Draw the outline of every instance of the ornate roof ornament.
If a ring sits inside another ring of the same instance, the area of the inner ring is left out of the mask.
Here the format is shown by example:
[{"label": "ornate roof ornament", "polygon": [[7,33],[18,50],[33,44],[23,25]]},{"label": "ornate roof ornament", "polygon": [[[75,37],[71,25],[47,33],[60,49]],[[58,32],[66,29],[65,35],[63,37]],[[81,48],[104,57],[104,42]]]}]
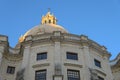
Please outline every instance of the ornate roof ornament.
[{"label": "ornate roof ornament", "polygon": [[56,17],[52,14],[51,13],[49,8],[48,11],[46,15],[44,16],[42,16],[41,24],[56,24],[57,22],[57,21]]}]

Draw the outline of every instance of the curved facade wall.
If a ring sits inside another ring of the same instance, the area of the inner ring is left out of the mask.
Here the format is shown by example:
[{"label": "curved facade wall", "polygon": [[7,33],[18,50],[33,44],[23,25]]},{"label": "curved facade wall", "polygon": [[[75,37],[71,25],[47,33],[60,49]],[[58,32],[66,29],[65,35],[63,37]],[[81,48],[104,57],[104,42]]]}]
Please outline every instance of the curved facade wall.
[{"label": "curved facade wall", "polygon": [[[106,48],[87,38],[89,37],[82,35],[81,36],[77,35],[70,34],[64,33],[64,34],[59,31],[56,31],[50,34],[45,34],[33,36],[27,36],[23,42],[18,45],[20,46],[13,50],[8,50],[8,53],[7,51],[2,53],[3,55],[2,63],[0,69],[1,69],[2,79],[5,80],[18,80],[22,79],[27,80],[38,80],[41,78],[43,78],[45,80],[71,80],[71,78],[75,78],[81,80],[92,80],[96,79],[113,80],[113,78],[111,70],[109,63],[109,59],[110,55],[106,50]],[[8,66],[12,67],[12,69],[10,69],[11,71],[14,70],[13,66],[15,69],[14,73],[12,75],[10,72],[8,68]],[[43,75],[43,77],[38,77],[41,75]]]}]

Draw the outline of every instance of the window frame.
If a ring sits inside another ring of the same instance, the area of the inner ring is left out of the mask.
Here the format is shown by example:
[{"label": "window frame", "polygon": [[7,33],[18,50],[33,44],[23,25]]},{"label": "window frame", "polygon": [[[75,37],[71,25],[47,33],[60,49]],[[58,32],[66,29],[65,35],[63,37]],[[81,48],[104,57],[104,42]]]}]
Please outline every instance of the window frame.
[{"label": "window frame", "polygon": [[45,69],[41,70],[36,70],[35,73],[35,80],[37,80],[37,72],[43,73],[44,71],[45,73],[45,79],[43,80],[47,80],[47,70]]},{"label": "window frame", "polygon": [[73,60],[78,60],[78,53],[72,52],[66,52],[66,59]]},{"label": "window frame", "polygon": [[48,59],[47,58],[47,52],[40,52],[42,53],[37,53],[36,58],[37,61],[42,60]]},{"label": "window frame", "polygon": [[15,72],[15,67],[13,66],[8,66],[7,68],[7,72],[6,73],[10,74],[14,74]]},{"label": "window frame", "polygon": [[[67,69],[67,76],[67,80],[71,80],[69,78],[69,73],[68,73],[70,70],[73,74],[74,73],[73,75],[71,74],[73,76],[76,76],[74,74],[77,73],[78,73],[77,77],[78,75],[78,79],[76,80],[81,80],[80,77],[80,71],[79,70]],[[73,78],[74,77],[72,77],[72,78]],[[75,80],[75,79],[74,78],[74,80]]]}]

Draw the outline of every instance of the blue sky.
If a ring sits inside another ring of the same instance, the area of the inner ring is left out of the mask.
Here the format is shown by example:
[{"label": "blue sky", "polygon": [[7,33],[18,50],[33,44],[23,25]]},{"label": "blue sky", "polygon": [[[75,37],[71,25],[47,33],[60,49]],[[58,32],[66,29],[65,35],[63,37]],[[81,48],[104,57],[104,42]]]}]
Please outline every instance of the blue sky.
[{"label": "blue sky", "polygon": [[106,46],[108,50],[112,55],[111,59],[114,59],[120,51],[120,0],[0,0],[0,34],[7,35],[9,38],[9,42],[12,47],[13,47],[17,44],[18,40],[21,35],[24,35],[24,33],[36,25],[40,24],[41,18],[41,16],[47,13],[47,9],[50,8],[51,8],[51,12],[56,16],[58,20],[58,24],[63,26],[64,28],[70,32],[70,33],[79,35],[83,34],[87,36],[91,39],[97,42],[102,45]]}]

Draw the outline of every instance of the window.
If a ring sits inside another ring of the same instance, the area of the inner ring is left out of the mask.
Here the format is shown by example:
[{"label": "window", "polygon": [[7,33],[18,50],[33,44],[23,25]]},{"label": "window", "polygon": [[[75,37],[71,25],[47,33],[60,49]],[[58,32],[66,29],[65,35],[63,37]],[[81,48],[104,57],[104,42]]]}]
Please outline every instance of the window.
[{"label": "window", "polygon": [[78,70],[67,70],[67,74],[68,80],[80,80],[80,75]]},{"label": "window", "polygon": [[14,74],[15,70],[15,67],[9,66],[7,68],[7,73],[12,74]]},{"label": "window", "polygon": [[103,80],[105,79],[99,76],[98,77],[99,80]]},{"label": "window", "polygon": [[35,74],[35,80],[46,80],[46,70],[38,70],[40,71],[36,71]]},{"label": "window", "polygon": [[67,52],[67,59],[76,60],[78,60],[78,54],[77,53]]},{"label": "window", "polygon": [[42,52],[44,53],[38,53],[37,56],[37,60],[42,60],[47,59],[47,52]]},{"label": "window", "polygon": [[94,58],[94,62],[96,66],[101,68],[101,62],[95,59]]}]

